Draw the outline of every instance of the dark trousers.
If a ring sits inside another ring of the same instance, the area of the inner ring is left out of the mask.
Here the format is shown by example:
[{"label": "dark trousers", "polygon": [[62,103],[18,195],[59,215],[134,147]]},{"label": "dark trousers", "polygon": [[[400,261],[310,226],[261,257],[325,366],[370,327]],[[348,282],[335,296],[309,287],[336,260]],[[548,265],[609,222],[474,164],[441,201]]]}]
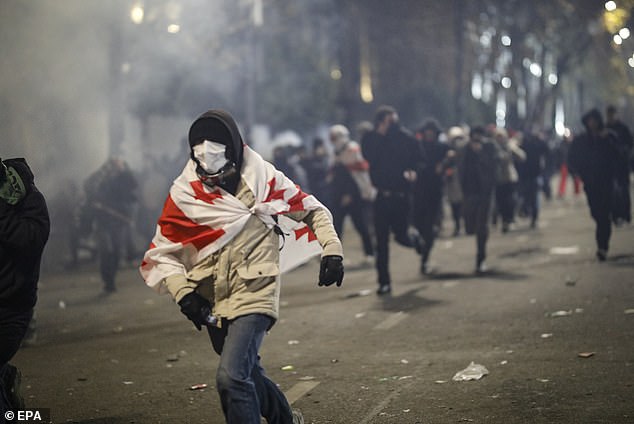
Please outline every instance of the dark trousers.
[{"label": "dark trousers", "polygon": [[500,214],[503,224],[509,224],[514,221],[515,205],[515,183],[506,183],[497,185],[496,190],[495,199],[498,213]]},{"label": "dark trousers", "polygon": [[415,198],[414,217],[414,221],[424,243],[422,247],[421,258],[423,263],[427,263],[436,238],[438,233],[438,219],[441,213],[442,199],[442,192],[438,192],[425,195]]},{"label": "dark trousers", "polygon": [[338,206],[331,209],[333,217],[334,228],[341,239],[343,235],[343,223],[346,216],[350,215],[354,226],[361,237],[365,256],[374,256],[374,249],[369,231],[367,212],[367,203],[361,200],[357,200],[346,206]]},{"label": "dark trousers", "polygon": [[627,222],[631,222],[631,209],[630,186],[630,173],[631,171],[628,163],[627,163],[617,165],[616,174],[616,182],[618,197],[615,201],[614,208],[614,218],[619,218]]},{"label": "dark trousers", "polygon": [[465,195],[463,202],[463,212],[464,216],[466,233],[470,235],[476,235],[477,251],[476,259],[477,263],[483,262],[486,257],[486,244],[488,240],[489,232],[489,222],[492,199],[492,194],[472,194],[470,195]]},{"label": "dark trousers", "polygon": [[27,331],[29,323],[33,314],[33,309],[23,310],[15,310],[8,308],[0,307],[0,423],[4,423],[4,413],[11,408],[8,398],[8,391],[12,388],[8,387],[4,387],[5,374],[9,371],[9,367],[12,367],[8,363],[18,350],[23,339]]},{"label": "dark trousers", "polygon": [[123,252],[126,247],[126,237],[129,227],[122,225],[105,225],[97,227],[97,237],[99,256],[101,277],[104,284],[104,290],[111,291],[115,289],[115,280]]},{"label": "dark trousers", "polygon": [[540,181],[540,177],[525,178],[520,184],[521,185],[522,209],[526,215],[530,217],[532,227],[536,224],[539,216],[540,202],[539,203]]},{"label": "dark trousers", "polygon": [[208,327],[209,334],[214,350],[221,356],[216,377],[216,384],[227,424],[260,424],[260,417],[263,416],[269,424],[292,424],[292,411],[284,395],[274,382],[267,378],[263,369],[260,365],[258,352],[265,333],[271,325],[272,319],[264,314],[252,314],[239,317],[233,320],[223,320],[222,328]]},{"label": "dark trousers", "polygon": [[409,199],[406,194],[392,194],[388,196],[380,191],[374,203],[374,221],[377,246],[376,251],[376,264],[379,285],[388,285],[391,283],[389,271],[389,237],[391,232],[395,234],[395,239],[398,243],[407,247],[414,247],[414,243],[408,235]]},{"label": "dark trousers", "polygon": [[455,235],[459,234],[461,228],[462,212],[462,202],[452,202],[450,203],[451,207],[452,217],[454,221],[454,233]]},{"label": "dark trousers", "polygon": [[595,237],[598,249],[607,251],[609,247],[609,242],[611,235],[611,216],[612,194],[611,188],[608,183],[605,187],[594,187],[586,185],[584,188],[590,209],[591,215],[596,224]]}]

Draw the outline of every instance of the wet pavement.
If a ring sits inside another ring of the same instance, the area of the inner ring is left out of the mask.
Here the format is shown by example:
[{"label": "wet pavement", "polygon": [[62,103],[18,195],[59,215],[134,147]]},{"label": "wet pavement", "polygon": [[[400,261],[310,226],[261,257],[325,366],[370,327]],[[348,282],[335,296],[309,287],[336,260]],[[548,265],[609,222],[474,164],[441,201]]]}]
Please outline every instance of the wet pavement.
[{"label": "wet pavement", "polygon": [[[360,243],[350,223],[345,224],[346,276],[343,287],[317,287],[318,262],[314,261],[283,277],[281,319],[265,339],[261,353],[263,366],[310,423],[634,423],[634,226],[614,229],[608,262],[598,263],[594,256],[594,228],[585,202],[568,200],[545,204],[539,228],[531,231],[523,220],[507,235],[493,229],[489,245],[489,273],[475,275],[475,238],[465,236],[439,238],[431,257],[432,275],[420,276],[418,255],[393,244],[391,254],[393,293],[388,297],[377,297],[374,269],[355,265],[361,258]],[[213,380],[217,361],[206,334],[197,332],[171,300],[146,287],[133,267],[120,273],[117,293],[101,297],[97,271],[89,267],[76,272],[43,275],[37,314],[37,343],[19,352],[13,361],[23,372],[22,392],[29,407],[51,408],[55,423],[224,423]],[[452,381],[452,377],[472,362],[485,366],[489,373],[477,381]]]}]

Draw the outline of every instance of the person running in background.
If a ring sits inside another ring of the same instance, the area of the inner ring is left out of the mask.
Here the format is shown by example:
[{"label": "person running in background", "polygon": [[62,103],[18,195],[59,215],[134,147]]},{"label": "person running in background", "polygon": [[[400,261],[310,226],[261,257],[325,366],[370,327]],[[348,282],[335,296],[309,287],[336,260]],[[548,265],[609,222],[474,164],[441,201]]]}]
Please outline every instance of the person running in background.
[{"label": "person running in background", "polygon": [[365,134],[361,142],[363,156],[367,159],[372,183],[378,192],[374,204],[374,219],[377,248],[376,263],[378,278],[378,295],[390,294],[391,290],[391,279],[389,269],[389,234],[394,233],[396,241],[403,246],[415,248],[420,252],[421,242],[419,235],[415,236],[408,232],[409,220],[411,187],[417,176],[415,169],[421,161],[421,151],[412,135],[400,126],[397,111],[392,106],[381,106],[376,110],[373,130]]},{"label": "person running in background", "polygon": [[462,216],[462,207],[463,197],[456,158],[456,152],[460,151],[467,142],[464,130],[460,127],[456,126],[450,128],[447,132],[448,144],[450,148],[444,174],[447,197],[451,210],[454,226],[453,237],[460,235]]},{"label": "person running in background", "polygon": [[505,233],[509,231],[511,225],[514,221],[515,216],[516,198],[516,188],[518,180],[518,174],[515,165],[516,162],[522,162],[526,159],[526,155],[522,149],[518,147],[515,139],[509,139],[507,130],[503,128],[496,128],[494,132],[494,138],[499,150],[499,165],[497,169],[497,180],[495,192],[495,200],[497,211],[502,219],[502,232]]},{"label": "person running in background", "polygon": [[483,273],[487,271],[487,267],[485,263],[486,255],[486,245],[488,240],[490,215],[495,187],[499,154],[496,145],[486,138],[486,131],[484,127],[477,126],[471,129],[469,141],[459,153],[459,172],[462,190],[464,198],[463,203],[463,210],[466,232],[470,235],[476,235],[476,242],[477,248],[475,269],[477,273]]},{"label": "person running in background", "polygon": [[125,252],[130,256],[131,230],[133,223],[133,207],[138,199],[138,184],[126,162],[122,159],[113,157],[109,159],[94,173],[85,181],[86,206],[91,211],[89,215],[93,221],[90,226],[94,225],[97,238],[101,277],[104,285],[103,290],[106,295],[116,291],[115,279]]},{"label": "person running in background", "polygon": [[573,135],[567,128],[559,148],[560,170],[560,180],[558,190],[558,198],[562,199],[565,197],[568,178],[572,179],[573,183],[573,191],[575,198],[579,195],[581,187],[581,180],[578,175],[576,175],[570,172],[569,157],[569,153],[573,140]]},{"label": "person running in background", "polygon": [[593,108],[581,118],[586,131],[574,139],[569,153],[569,162],[572,171],[581,177],[592,217],[596,224],[595,236],[597,247],[596,255],[598,260],[602,262],[606,260],[611,236],[611,223],[614,205],[613,201],[614,185],[617,180],[617,170],[614,165],[619,159],[618,140],[616,134],[606,128],[599,110]]},{"label": "person running in background", "polygon": [[439,138],[442,131],[440,126],[435,119],[430,118],[425,121],[415,134],[420,148],[423,152],[422,159],[417,169],[417,179],[414,185],[414,222],[423,240],[420,270],[422,274],[429,274],[431,270],[429,264],[429,257],[436,238],[440,230],[438,223],[441,213],[444,182],[443,178],[445,166],[450,148],[447,144],[440,142]]},{"label": "person running in background", "polygon": [[519,176],[519,187],[520,195],[522,200],[521,209],[522,214],[529,217],[530,221],[530,228],[536,228],[540,209],[540,187],[544,182],[543,173],[549,151],[546,142],[536,133],[534,134],[524,134],[520,146],[526,155],[526,160],[522,162],[517,162],[517,169]]},{"label": "person running in background", "polygon": [[340,238],[343,234],[343,224],[346,216],[350,215],[353,225],[361,237],[365,257],[363,264],[374,264],[374,249],[369,230],[367,210],[376,196],[376,190],[372,185],[369,174],[369,164],[363,157],[360,146],[357,142],[350,140],[349,130],[344,125],[335,125],[329,129],[329,138],[334,148],[335,159],[331,172],[332,209],[334,226]]},{"label": "person running in background", "polygon": [[630,160],[634,145],[634,141],[631,133],[629,127],[620,120],[616,107],[612,105],[608,106],[606,115],[607,121],[606,127],[613,131],[616,135],[617,139],[618,158],[615,164],[616,168],[616,181],[613,217],[614,223],[618,225],[631,222],[630,176],[631,171],[630,164]]}]

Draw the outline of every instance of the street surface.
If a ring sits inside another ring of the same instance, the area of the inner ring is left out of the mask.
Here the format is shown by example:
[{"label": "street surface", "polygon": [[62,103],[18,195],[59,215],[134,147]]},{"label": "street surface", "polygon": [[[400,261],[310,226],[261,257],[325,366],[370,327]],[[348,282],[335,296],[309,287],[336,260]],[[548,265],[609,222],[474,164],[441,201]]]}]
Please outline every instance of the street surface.
[{"label": "street surface", "polygon": [[[349,221],[345,226],[346,275],[343,287],[317,287],[318,262],[314,261],[283,277],[281,319],[263,342],[262,365],[304,415],[307,423],[323,424],[426,423],[634,423],[634,226],[614,229],[608,262],[599,264],[595,259],[594,226],[584,199],[545,203],[538,230],[529,230],[527,221],[520,219],[516,229],[504,235],[494,228],[489,243],[489,274],[475,277],[475,238],[464,236],[439,238],[430,258],[436,274],[424,277],[419,274],[419,259],[415,252],[391,245],[392,297],[377,297],[375,269],[354,267],[361,257],[360,242]],[[118,292],[108,297],[100,296],[101,284],[93,265],[76,272],[42,276],[37,316],[37,344],[22,349],[13,361],[23,372],[23,393],[28,407],[51,408],[54,423],[102,424],[145,423],[224,423],[213,379],[218,361],[206,334],[197,332],[168,296],[160,296],[145,286],[135,268],[127,267],[118,277]],[[478,381],[452,382],[452,377],[472,361],[485,366],[490,373]],[[205,390],[190,390],[191,385],[208,384]],[[445,235],[451,230],[447,219]]]}]

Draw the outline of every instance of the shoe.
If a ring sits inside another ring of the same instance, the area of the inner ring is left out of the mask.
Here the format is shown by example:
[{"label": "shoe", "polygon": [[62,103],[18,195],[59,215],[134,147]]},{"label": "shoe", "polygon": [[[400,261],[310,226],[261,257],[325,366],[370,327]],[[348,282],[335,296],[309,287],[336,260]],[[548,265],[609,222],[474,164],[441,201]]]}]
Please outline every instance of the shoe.
[{"label": "shoe", "polygon": [[361,260],[360,265],[361,267],[368,268],[374,266],[375,262],[375,260],[374,256],[370,255],[367,255]]},{"label": "shoe", "polygon": [[476,266],[476,273],[479,274],[483,274],[487,272],[488,271],[488,267],[484,261],[479,261]]},{"label": "shoe", "polygon": [[377,290],[377,295],[383,295],[391,293],[391,286],[388,284],[381,284]]},{"label": "shoe", "polygon": [[299,409],[292,409],[292,419],[293,424],[304,424],[304,419],[303,415]]},{"label": "shoe", "polygon": [[425,262],[421,264],[421,268],[420,270],[421,274],[425,275],[429,275],[431,272],[431,267],[427,264],[429,263]]},{"label": "shoe", "polygon": [[25,403],[23,398],[20,393],[21,379],[21,373],[16,367],[10,364],[7,364],[3,378],[3,384],[9,405],[12,410],[25,410]]},{"label": "shoe", "polygon": [[113,293],[117,291],[116,287],[113,285],[105,285],[103,289],[103,293],[105,294],[109,294]]},{"label": "shoe", "polygon": [[501,230],[503,234],[507,233],[508,232],[510,227],[509,223],[503,223],[502,226],[502,230]]},{"label": "shoe", "polygon": [[599,262],[602,262],[606,261],[607,257],[607,250],[603,249],[598,249],[596,253],[597,259],[598,257]]}]

